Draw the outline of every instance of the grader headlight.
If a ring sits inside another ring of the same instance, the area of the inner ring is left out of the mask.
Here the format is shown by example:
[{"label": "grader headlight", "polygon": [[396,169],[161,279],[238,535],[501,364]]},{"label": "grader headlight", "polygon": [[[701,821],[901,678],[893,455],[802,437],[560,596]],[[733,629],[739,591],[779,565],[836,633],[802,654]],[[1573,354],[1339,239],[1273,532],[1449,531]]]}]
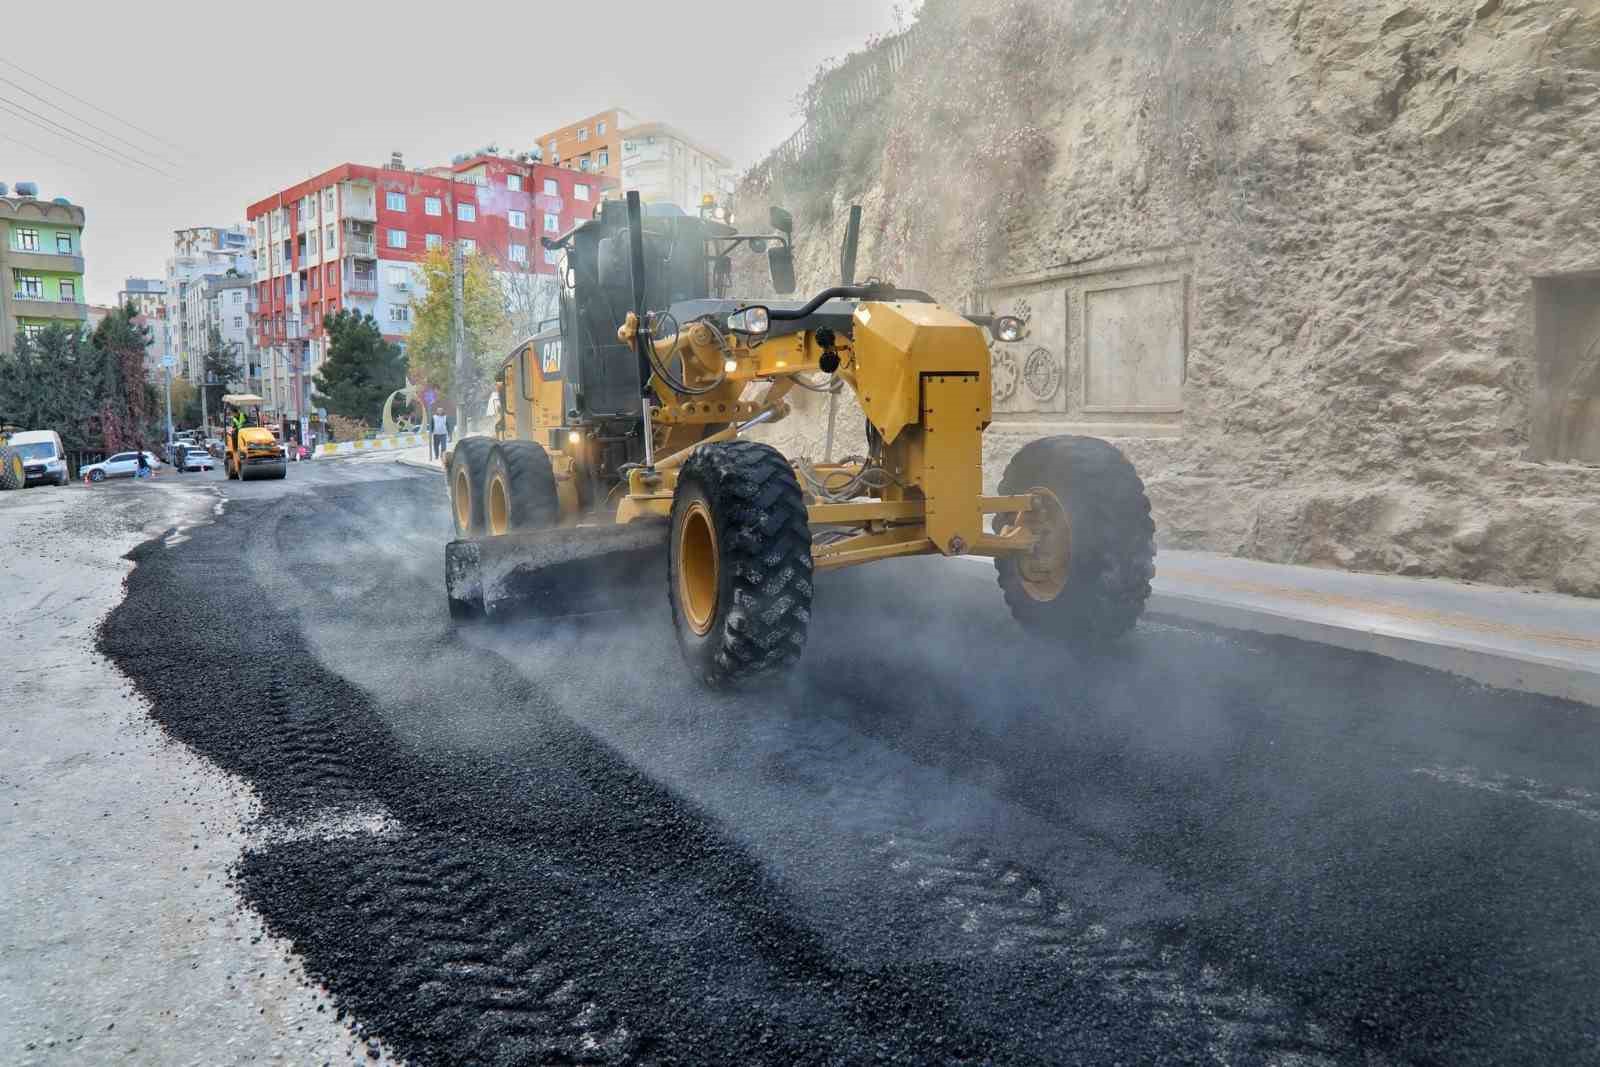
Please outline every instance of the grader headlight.
[{"label": "grader headlight", "polygon": [[1007,343],[1021,341],[1026,335],[1026,326],[1022,319],[1011,316],[1001,316],[995,320],[995,335],[998,340]]},{"label": "grader headlight", "polygon": [[770,326],[770,314],[768,308],[761,306],[753,306],[734,313],[729,317],[729,328],[734,331],[749,334],[753,336],[762,336],[768,333]]}]

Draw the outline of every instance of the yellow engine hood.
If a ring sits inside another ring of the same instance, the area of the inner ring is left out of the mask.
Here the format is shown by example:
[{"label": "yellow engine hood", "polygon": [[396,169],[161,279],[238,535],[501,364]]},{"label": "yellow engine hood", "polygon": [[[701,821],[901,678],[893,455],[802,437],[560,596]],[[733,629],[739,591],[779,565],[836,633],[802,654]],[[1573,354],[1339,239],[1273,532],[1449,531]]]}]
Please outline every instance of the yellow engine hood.
[{"label": "yellow engine hood", "polygon": [[276,450],[277,446],[276,440],[269,430],[259,427],[245,427],[239,431],[239,443],[247,449],[259,449],[263,448]]}]

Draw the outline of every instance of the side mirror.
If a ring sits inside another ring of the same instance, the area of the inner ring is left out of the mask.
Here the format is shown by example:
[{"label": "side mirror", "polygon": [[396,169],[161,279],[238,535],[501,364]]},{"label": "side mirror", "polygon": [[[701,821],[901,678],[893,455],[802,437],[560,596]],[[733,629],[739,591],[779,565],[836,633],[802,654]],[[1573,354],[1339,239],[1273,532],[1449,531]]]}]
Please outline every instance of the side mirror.
[{"label": "side mirror", "polygon": [[789,295],[795,291],[796,283],[792,251],[787,244],[773,246],[768,251],[769,268],[774,291],[781,295]]},{"label": "side mirror", "polygon": [[787,236],[792,236],[793,230],[793,221],[791,213],[781,207],[771,206],[769,210],[769,221],[772,228],[777,231],[783,233]]}]

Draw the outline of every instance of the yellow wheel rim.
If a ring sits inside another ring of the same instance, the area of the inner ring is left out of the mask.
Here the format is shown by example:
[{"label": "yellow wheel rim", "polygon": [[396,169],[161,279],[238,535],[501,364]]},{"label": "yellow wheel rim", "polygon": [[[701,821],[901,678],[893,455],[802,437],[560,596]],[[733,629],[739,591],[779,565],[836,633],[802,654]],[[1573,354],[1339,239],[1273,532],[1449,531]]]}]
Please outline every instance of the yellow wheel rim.
[{"label": "yellow wheel rim", "polygon": [[470,530],[471,508],[471,487],[465,463],[456,472],[452,497],[453,508],[458,529],[465,532]]},{"label": "yellow wheel rim", "polygon": [[497,471],[490,479],[487,498],[488,522],[489,533],[496,536],[505,534],[510,531],[509,508],[509,490],[503,478]]},{"label": "yellow wheel rim", "polygon": [[20,484],[25,479],[25,469],[19,455],[13,454],[10,458],[13,478]]},{"label": "yellow wheel rim", "polygon": [[698,500],[689,504],[679,528],[677,549],[678,563],[678,598],[689,626],[698,636],[704,636],[711,630],[717,607],[720,559],[713,520],[705,504]]},{"label": "yellow wheel rim", "polygon": [[1072,555],[1072,530],[1066,510],[1054,492],[1045,488],[1034,488],[1029,491],[1034,507],[1020,516],[1021,525],[1036,538],[1033,550],[1019,559],[1018,568],[1024,591],[1034,600],[1047,603],[1056,600],[1067,587]]}]

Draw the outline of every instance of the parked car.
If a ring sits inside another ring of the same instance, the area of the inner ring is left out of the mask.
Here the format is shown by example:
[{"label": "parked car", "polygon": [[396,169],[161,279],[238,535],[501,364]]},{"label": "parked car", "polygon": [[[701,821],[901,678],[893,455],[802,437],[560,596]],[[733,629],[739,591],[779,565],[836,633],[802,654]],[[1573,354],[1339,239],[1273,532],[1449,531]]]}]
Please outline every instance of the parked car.
[{"label": "parked car", "polygon": [[210,471],[216,469],[216,460],[208,453],[198,447],[193,446],[185,449],[183,463],[179,471]]},{"label": "parked car", "polygon": [[[128,451],[115,454],[100,463],[85,465],[81,472],[93,482],[99,482],[109,478],[134,477],[138,472],[137,451]],[[144,452],[145,457],[152,471],[160,470],[163,465],[158,457],[149,452]]]},{"label": "parked car", "polygon": [[64,448],[59,434],[54,430],[19,431],[10,436],[8,446],[20,455],[24,466],[24,486],[47,483],[64,486],[70,479]]}]

